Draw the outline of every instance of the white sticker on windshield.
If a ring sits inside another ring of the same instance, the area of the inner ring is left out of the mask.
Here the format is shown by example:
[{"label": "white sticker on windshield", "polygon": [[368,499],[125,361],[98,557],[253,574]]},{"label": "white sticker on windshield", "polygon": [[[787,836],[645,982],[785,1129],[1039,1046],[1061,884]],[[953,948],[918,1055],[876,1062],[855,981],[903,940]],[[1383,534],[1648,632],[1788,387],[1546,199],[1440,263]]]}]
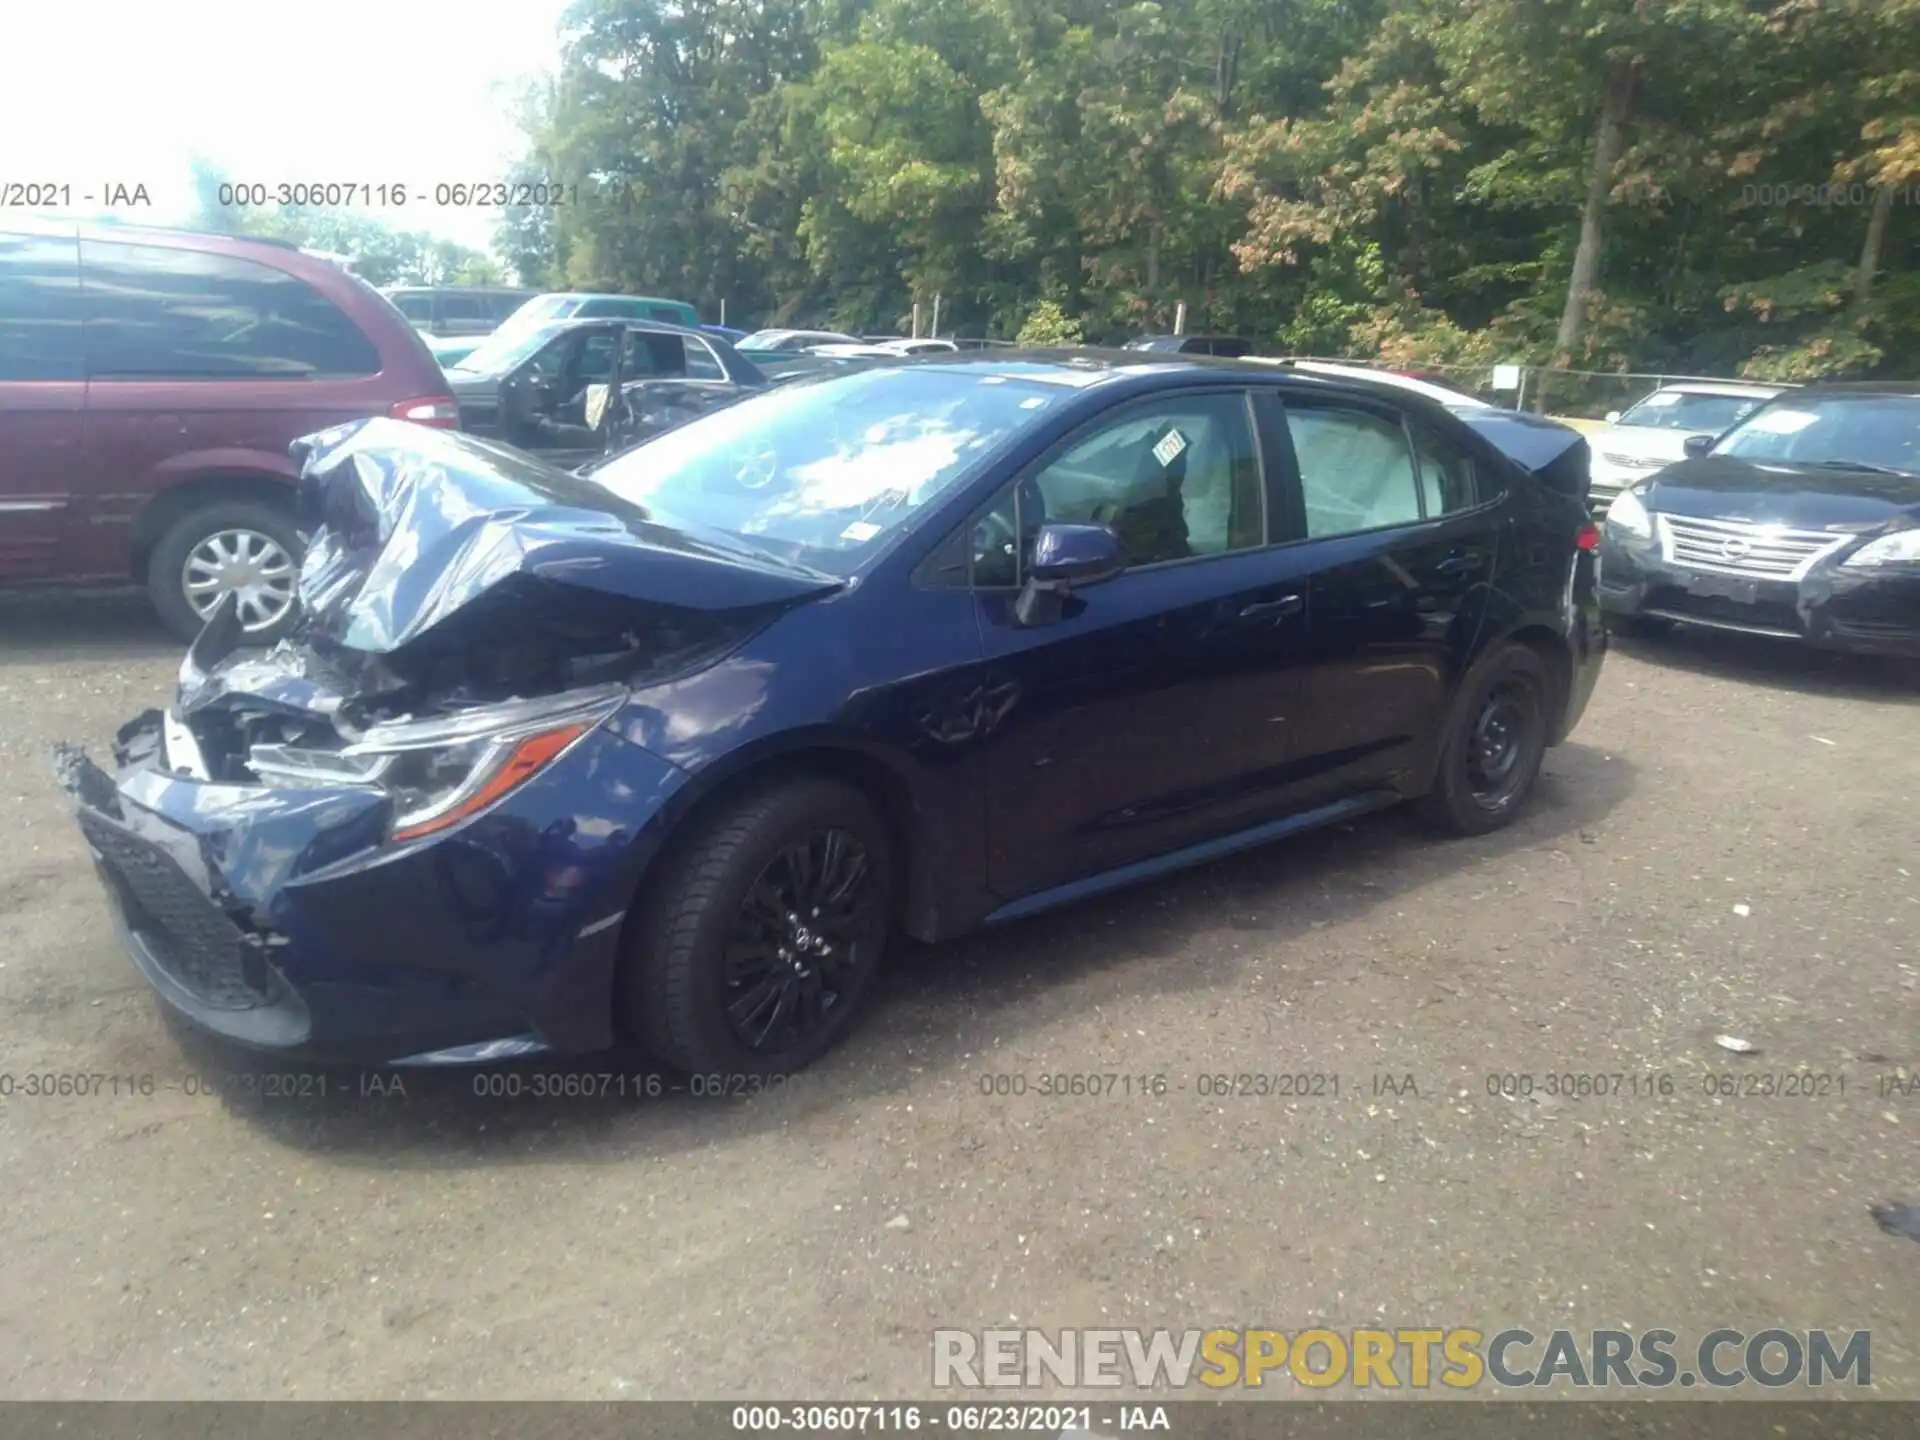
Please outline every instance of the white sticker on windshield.
[{"label": "white sticker on windshield", "polygon": [[881,526],[866,521],[856,521],[851,523],[841,532],[840,539],[852,543],[866,543],[881,532]]},{"label": "white sticker on windshield", "polygon": [[1187,441],[1178,429],[1171,429],[1153,448],[1152,453],[1163,467],[1170,466],[1187,447]]},{"label": "white sticker on windshield", "polygon": [[1816,412],[1781,409],[1773,409],[1756,414],[1748,423],[1747,428],[1754,432],[1789,435],[1796,433],[1810,425],[1818,418]]}]

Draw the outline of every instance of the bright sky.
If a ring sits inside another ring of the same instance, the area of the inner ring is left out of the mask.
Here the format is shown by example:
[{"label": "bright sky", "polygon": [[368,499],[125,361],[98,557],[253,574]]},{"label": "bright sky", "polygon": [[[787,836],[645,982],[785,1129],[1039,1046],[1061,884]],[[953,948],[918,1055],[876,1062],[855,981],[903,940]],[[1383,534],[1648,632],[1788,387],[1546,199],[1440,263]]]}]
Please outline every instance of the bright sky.
[{"label": "bright sky", "polygon": [[121,212],[127,219],[179,224],[192,206],[187,159],[198,151],[238,181],[402,184],[411,192],[403,210],[383,212],[396,223],[485,248],[495,212],[433,205],[435,184],[495,180],[523,147],[514,123],[515,97],[526,79],[551,70],[557,58],[557,26],[567,0],[510,0],[484,5],[452,0],[334,0],[308,7],[277,0],[14,0],[4,25],[5,77],[0,83],[0,200],[10,182],[70,184],[73,211],[88,210],[111,182],[146,185],[153,209]]}]

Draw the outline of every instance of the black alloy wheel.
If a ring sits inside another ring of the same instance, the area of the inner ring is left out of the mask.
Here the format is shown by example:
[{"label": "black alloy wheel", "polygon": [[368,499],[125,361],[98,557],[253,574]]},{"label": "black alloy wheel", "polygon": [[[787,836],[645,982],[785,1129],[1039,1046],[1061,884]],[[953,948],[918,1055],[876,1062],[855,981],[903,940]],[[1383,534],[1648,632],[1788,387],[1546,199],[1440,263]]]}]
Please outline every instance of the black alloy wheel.
[{"label": "black alloy wheel", "polygon": [[739,904],[732,936],[725,951],[726,1016],[733,1034],[751,1051],[774,1056],[793,1050],[830,1025],[835,1008],[845,1001],[850,980],[861,974],[864,949],[870,945],[880,886],[870,853],[855,834],[837,827],[815,830],[783,850],[763,868]]},{"label": "black alloy wheel", "polygon": [[823,777],[803,776],[777,781],[724,803],[669,839],[626,928],[617,1007],[621,1026],[661,1061],[693,1075],[753,1078],[790,1074],[815,1060],[847,1033],[880,960],[890,929],[894,877],[890,832],[873,805],[856,789]]}]

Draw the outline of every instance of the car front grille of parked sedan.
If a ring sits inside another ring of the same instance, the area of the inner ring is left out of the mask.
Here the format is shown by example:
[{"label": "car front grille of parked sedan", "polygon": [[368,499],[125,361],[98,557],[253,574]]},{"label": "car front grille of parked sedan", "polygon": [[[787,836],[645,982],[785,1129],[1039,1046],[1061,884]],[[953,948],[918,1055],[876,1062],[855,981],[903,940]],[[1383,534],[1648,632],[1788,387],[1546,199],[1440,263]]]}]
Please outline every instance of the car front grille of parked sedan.
[{"label": "car front grille of parked sedan", "polygon": [[1691,568],[1765,579],[1796,581],[1802,578],[1818,560],[1847,544],[1850,537],[1748,522],[1703,519],[1660,514],[1658,522],[1663,557],[1667,562]]}]

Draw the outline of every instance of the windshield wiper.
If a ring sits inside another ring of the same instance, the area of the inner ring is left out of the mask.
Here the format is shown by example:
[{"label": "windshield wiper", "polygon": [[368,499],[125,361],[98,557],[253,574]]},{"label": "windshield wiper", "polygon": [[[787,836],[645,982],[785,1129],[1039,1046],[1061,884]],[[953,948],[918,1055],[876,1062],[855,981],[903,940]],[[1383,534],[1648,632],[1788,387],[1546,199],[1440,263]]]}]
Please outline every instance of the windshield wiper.
[{"label": "windshield wiper", "polygon": [[1863,471],[1906,478],[1920,478],[1919,472],[1864,461],[1837,459],[1828,459],[1814,462],[1817,467],[1826,468]]}]

